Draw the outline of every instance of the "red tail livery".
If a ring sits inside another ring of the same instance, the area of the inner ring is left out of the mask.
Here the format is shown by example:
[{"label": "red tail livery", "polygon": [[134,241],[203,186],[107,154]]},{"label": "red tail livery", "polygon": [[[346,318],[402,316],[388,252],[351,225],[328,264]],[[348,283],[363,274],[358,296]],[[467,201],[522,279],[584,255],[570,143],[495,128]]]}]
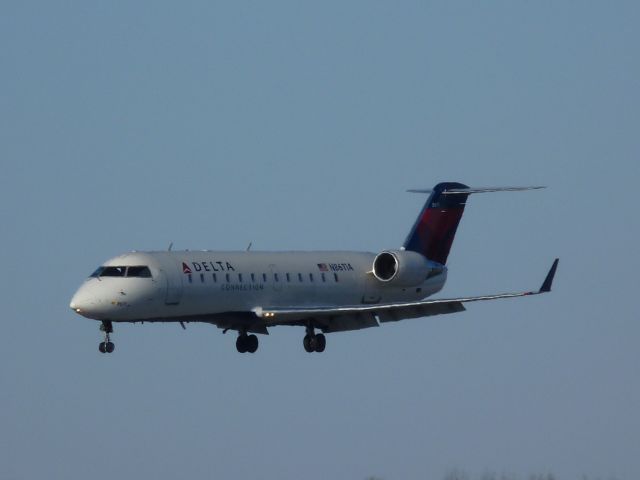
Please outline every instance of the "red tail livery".
[{"label": "red tail livery", "polygon": [[463,214],[467,198],[471,192],[467,193],[469,187],[460,183],[447,182],[436,185],[416,221],[404,244],[404,249],[420,253],[430,260],[445,265],[459,224]]}]

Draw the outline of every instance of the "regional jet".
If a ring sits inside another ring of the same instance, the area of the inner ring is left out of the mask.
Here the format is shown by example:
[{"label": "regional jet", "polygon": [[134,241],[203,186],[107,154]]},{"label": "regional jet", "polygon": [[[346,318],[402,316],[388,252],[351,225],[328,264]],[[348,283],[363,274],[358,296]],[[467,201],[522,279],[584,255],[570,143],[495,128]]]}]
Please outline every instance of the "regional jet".
[{"label": "regional jet", "polygon": [[550,291],[558,263],[556,258],[540,288],[533,291],[443,299],[428,298],[442,289],[448,276],[447,259],[469,195],[486,192],[530,190],[544,187],[471,188],[461,183],[446,182],[436,185],[433,189],[409,191],[430,194],[402,247],[378,252],[330,251],[263,252],[251,251],[173,251],[129,252],[106,261],[82,284],[71,300],[70,308],[80,316],[99,321],[105,339],[99,343],[99,352],[110,353],[115,350],[111,337],[114,323],[177,322],[184,328],[186,323],[202,322],[237,332],[236,347],[239,353],[256,352],[259,342],[256,334],[268,335],[271,327],[287,325],[305,327],[303,346],[307,352],[324,352],[326,345],[325,334],[376,327],[388,322],[460,312],[471,302],[536,295]]}]

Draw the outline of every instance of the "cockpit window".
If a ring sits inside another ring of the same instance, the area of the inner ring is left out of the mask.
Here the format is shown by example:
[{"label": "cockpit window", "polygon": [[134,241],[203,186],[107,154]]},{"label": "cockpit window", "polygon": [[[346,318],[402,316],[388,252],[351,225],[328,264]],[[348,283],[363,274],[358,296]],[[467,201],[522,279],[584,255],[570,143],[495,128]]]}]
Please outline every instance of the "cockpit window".
[{"label": "cockpit window", "polygon": [[107,267],[103,267],[103,268],[102,272],[98,275],[101,277],[124,277],[125,275],[126,267],[122,266],[109,266]]},{"label": "cockpit window", "polygon": [[130,266],[128,268],[126,276],[128,277],[151,278],[151,272],[147,266]]},{"label": "cockpit window", "polygon": [[105,267],[101,266],[100,265],[90,276],[90,278],[96,278],[100,276],[103,271]]},{"label": "cockpit window", "polygon": [[124,277],[151,278],[152,276],[148,266],[100,266],[91,274],[90,278],[107,277]]}]

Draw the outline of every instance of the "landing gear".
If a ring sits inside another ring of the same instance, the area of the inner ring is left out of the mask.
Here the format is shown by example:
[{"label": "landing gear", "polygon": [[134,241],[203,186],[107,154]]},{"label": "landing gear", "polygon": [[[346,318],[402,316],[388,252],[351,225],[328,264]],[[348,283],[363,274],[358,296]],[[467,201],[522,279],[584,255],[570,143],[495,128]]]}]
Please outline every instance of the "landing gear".
[{"label": "landing gear", "polygon": [[236,341],[236,348],[239,353],[247,353],[245,352],[254,353],[257,351],[259,345],[259,341],[256,335],[248,335],[245,333],[240,333]]},{"label": "landing gear", "polygon": [[107,342],[101,342],[99,345],[99,351],[102,353],[111,353],[114,351],[115,347],[114,343],[109,341]]},{"label": "landing gear", "polygon": [[315,352],[321,353],[325,350],[326,344],[326,337],[322,334],[315,334],[313,327],[307,327],[307,333],[303,340],[303,344],[305,351],[310,353]]},{"label": "landing gear", "polygon": [[105,336],[104,337],[104,341],[99,344],[99,351],[102,353],[111,353],[115,350],[115,345],[110,340],[110,334],[113,333],[113,327],[111,321],[102,321],[100,328],[100,330],[104,332]]}]

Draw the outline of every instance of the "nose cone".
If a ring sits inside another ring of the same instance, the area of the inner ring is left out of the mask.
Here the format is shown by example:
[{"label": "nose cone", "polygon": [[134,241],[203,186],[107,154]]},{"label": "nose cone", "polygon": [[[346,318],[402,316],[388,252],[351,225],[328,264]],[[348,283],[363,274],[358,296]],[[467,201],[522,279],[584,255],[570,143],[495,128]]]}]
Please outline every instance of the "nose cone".
[{"label": "nose cone", "polygon": [[87,285],[83,285],[73,296],[70,302],[70,308],[82,316],[89,318],[95,318],[101,303],[98,298]]}]

